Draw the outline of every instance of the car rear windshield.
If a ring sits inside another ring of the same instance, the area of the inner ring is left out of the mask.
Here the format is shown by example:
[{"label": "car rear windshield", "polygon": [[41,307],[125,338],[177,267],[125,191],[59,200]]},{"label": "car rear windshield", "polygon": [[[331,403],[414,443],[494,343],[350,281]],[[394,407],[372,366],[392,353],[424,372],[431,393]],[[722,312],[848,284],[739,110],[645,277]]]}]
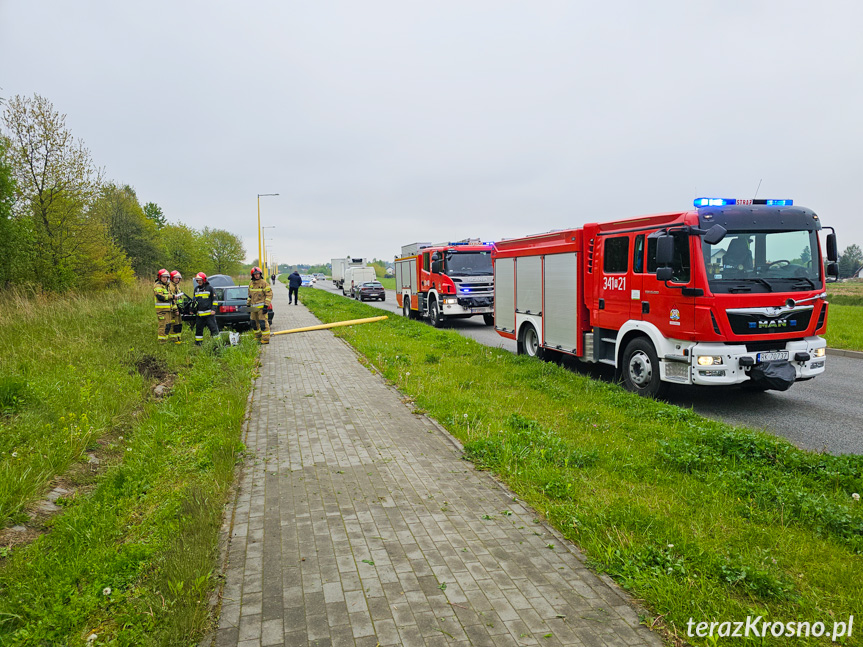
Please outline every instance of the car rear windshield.
[{"label": "car rear windshield", "polygon": [[248,296],[248,286],[239,286],[235,287],[226,287],[224,290],[224,296],[223,298],[227,300],[232,299],[246,299]]},{"label": "car rear windshield", "polygon": [[367,282],[363,284],[363,287],[377,288],[381,288],[382,286],[383,285],[377,282]]}]

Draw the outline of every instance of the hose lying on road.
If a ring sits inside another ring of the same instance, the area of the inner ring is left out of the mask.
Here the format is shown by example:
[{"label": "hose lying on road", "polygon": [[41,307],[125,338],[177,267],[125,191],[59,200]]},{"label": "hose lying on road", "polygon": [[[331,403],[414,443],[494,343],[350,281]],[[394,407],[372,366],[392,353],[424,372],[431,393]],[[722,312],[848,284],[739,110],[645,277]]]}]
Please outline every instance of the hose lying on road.
[{"label": "hose lying on road", "polygon": [[318,330],[327,329],[336,327],[345,326],[368,323],[384,320],[388,318],[388,316],[378,316],[375,317],[360,319],[337,322],[287,330],[272,332],[270,336],[285,334]]}]

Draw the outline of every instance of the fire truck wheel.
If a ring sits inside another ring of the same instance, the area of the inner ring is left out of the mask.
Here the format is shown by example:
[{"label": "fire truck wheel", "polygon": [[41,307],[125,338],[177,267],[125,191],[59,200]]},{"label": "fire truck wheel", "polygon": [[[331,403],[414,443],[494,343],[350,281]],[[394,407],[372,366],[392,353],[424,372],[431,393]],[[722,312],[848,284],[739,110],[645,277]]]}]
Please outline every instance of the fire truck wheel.
[{"label": "fire truck wheel", "polygon": [[538,336],[536,330],[532,324],[527,324],[522,328],[520,341],[517,347],[518,354],[524,354],[530,357],[534,357],[542,359],[544,355],[544,349],[540,346]]},{"label": "fire truck wheel", "polygon": [[402,305],[403,316],[409,319],[411,318],[411,314],[407,297],[403,297],[403,307]]},{"label": "fire truck wheel", "polygon": [[438,303],[436,299],[431,301],[429,315],[430,323],[436,328],[440,328],[443,323],[443,319]]},{"label": "fire truck wheel", "polygon": [[668,383],[661,381],[658,356],[651,342],[642,336],[629,341],[625,349],[621,368],[624,387],[629,391],[646,397],[657,398],[663,397],[669,387]]},{"label": "fire truck wheel", "polygon": [[484,324],[490,326],[494,325],[494,315],[492,314],[484,314],[483,316]]}]

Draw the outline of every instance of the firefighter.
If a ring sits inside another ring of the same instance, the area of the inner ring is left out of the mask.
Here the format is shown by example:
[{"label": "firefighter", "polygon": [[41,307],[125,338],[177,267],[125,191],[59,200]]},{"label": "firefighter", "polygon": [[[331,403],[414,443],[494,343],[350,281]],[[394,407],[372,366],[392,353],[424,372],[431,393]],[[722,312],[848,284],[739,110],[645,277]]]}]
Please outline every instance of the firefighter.
[{"label": "firefighter", "polygon": [[200,271],[195,277],[195,281],[196,285],[194,289],[193,298],[196,311],[195,345],[200,346],[203,340],[203,330],[205,325],[209,330],[212,338],[218,337],[220,333],[216,321],[215,312],[218,305],[214,291],[207,280],[207,275]]},{"label": "firefighter", "polygon": [[154,286],[155,305],[157,316],[157,338],[160,343],[166,343],[168,340],[168,334],[172,325],[172,318],[171,316],[174,299],[169,287],[169,272],[165,269],[160,269],[157,273],[156,280]]},{"label": "firefighter", "polygon": [[175,270],[170,273],[170,279],[169,288],[174,300],[171,311],[172,323],[172,329],[169,337],[176,344],[181,344],[182,323],[181,314],[185,308],[186,302],[188,298],[179,286],[182,276],[180,272]]},{"label": "firefighter", "polygon": [[270,331],[268,323],[268,311],[272,306],[272,290],[267,280],[263,277],[262,270],[258,267],[253,267],[250,273],[252,279],[249,285],[249,296],[246,303],[250,308],[251,325],[254,330],[255,338],[262,344],[269,344]]}]

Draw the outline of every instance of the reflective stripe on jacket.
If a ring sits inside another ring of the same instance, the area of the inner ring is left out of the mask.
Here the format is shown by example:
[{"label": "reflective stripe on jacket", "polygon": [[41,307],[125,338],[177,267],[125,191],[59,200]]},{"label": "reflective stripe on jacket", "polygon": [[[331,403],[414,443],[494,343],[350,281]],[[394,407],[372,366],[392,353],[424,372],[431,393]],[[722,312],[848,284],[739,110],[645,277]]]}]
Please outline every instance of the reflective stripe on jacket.
[{"label": "reflective stripe on jacket", "polygon": [[272,303],[272,290],[268,282],[263,278],[250,281],[249,290],[248,305],[253,308],[260,309],[266,305],[269,309]]},{"label": "reflective stripe on jacket", "polygon": [[205,282],[201,285],[195,287],[194,294],[194,299],[198,316],[215,315],[215,308],[218,304],[214,291],[209,282]]},{"label": "reflective stripe on jacket", "polygon": [[168,285],[163,284],[157,280],[154,287],[155,306],[157,310],[166,309],[171,309],[173,305],[173,298]]}]

